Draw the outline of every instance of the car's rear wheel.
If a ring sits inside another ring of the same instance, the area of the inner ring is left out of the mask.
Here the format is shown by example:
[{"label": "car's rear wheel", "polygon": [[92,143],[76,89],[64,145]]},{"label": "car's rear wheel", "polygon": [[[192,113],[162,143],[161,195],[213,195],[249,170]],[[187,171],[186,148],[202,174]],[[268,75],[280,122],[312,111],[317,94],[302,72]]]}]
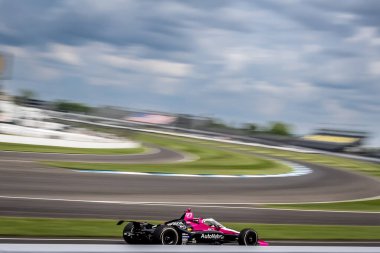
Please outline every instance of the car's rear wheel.
[{"label": "car's rear wheel", "polygon": [[180,235],[178,231],[174,228],[170,226],[164,225],[162,225],[157,227],[153,234],[153,239],[155,243],[165,245],[176,245],[180,244]]},{"label": "car's rear wheel", "polygon": [[248,229],[243,229],[240,233],[238,237],[238,241],[239,245],[243,245],[250,246],[257,245],[258,240],[258,236],[256,232],[254,230],[250,229],[246,228]]},{"label": "car's rear wheel", "polygon": [[140,240],[136,240],[138,239],[134,236],[134,230],[135,228],[133,222],[129,222],[124,228],[123,233],[123,237],[126,243],[131,244],[136,244],[140,242]]}]

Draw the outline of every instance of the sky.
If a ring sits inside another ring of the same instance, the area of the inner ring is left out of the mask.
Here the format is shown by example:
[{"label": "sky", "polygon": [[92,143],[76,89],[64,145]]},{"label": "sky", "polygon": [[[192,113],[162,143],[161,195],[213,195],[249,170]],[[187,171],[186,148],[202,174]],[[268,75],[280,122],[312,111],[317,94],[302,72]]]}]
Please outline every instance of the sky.
[{"label": "sky", "polygon": [[93,105],[108,105],[216,117],[229,124],[254,123],[264,124],[273,121],[283,121],[291,124],[296,133],[303,134],[322,127],[329,128],[370,131],[372,139],[368,144],[380,146],[380,14],[380,1],[374,0],[299,1],[295,0],[273,1],[269,0],[235,1],[191,0],[187,1],[109,0],[33,0],[0,0],[0,51],[13,54],[12,79],[4,82],[6,89],[16,95],[20,89],[30,89],[35,91],[40,99],[52,100],[63,99],[86,103]]}]

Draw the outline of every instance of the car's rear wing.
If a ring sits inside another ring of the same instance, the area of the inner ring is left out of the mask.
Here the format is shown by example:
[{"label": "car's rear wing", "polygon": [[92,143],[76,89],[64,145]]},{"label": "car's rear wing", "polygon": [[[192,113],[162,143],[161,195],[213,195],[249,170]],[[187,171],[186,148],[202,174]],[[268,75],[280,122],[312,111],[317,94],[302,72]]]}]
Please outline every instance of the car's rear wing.
[{"label": "car's rear wing", "polygon": [[139,227],[141,223],[142,222],[135,221],[131,221],[119,220],[116,225],[121,225],[125,222],[133,222],[133,223],[135,227]]}]

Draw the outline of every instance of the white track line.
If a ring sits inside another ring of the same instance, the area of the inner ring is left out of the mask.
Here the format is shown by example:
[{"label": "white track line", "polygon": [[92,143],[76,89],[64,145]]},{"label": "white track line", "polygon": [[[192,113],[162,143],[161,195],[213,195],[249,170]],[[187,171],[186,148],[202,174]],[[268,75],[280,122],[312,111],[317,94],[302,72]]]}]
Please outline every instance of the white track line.
[{"label": "white track line", "polygon": [[[97,238],[54,238],[34,237],[0,237],[0,240],[19,241],[74,241],[78,242],[85,241],[95,241],[100,242],[98,241],[107,242],[124,242],[123,239]],[[358,244],[362,243],[370,245],[371,244],[379,244],[379,242],[377,241],[326,241],[304,240],[264,240],[270,243],[291,243],[300,244],[304,243],[319,244]]]},{"label": "white track line", "polygon": [[[299,209],[279,208],[256,207],[244,206],[225,206],[229,204],[232,205],[237,205],[234,203],[225,203],[226,205],[215,204],[209,203],[205,204],[197,203],[165,202],[151,202],[147,201],[143,202],[131,201],[112,201],[94,200],[72,199],[52,198],[32,197],[10,196],[0,196],[0,198],[5,199],[17,199],[32,200],[51,201],[74,202],[90,203],[107,204],[133,205],[156,206],[184,207],[192,206],[193,207],[207,208],[230,209],[260,210],[277,210],[284,211],[307,212],[311,212],[334,213],[344,213],[367,214],[380,214],[380,212],[374,211],[355,211],[333,210],[303,210]],[[248,203],[243,205],[249,205]]]},{"label": "white track line", "polygon": [[[337,203],[354,202],[358,201],[375,200],[380,199],[380,195],[379,195],[372,197],[355,199],[336,201],[314,202],[206,202],[208,203],[200,202],[173,202],[167,201],[163,202],[151,201],[147,201],[141,202],[131,201],[134,203],[149,203],[170,204],[184,204],[189,203],[187,204],[203,205],[207,204],[216,205],[254,205],[277,204],[281,205],[292,204],[320,204]],[[62,200],[77,201],[75,200],[56,198],[48,198],[36,197],[14,196],[10,196],[0,195],[0,198],[9,198],[22,199],[27,198],[39,200]],[[116,201],[119,202],[121,201]]]},{"label": "white track line", "polygon": [[286,177],[301,176],[309,174],[313,172],[310,168],[296,163],[277,160],[275,161],[280,162],[292,168],[292,171],[287,173],[277,174],[250,175],[229,175],[207,174],[188,174],[166,173],[159,173],[141,172],[125,171],[103,170],[72,170],[74,171],[84,173],[112,174],[125,175],[155,176],[176,177],[197,177],[220,178],[271,178]]},{"label": "white track line", "polygon": [[20,160],[4,159],[0,159],[1,162],[5,162],[20,163],[32,163],[37,161],[27,160]]}]

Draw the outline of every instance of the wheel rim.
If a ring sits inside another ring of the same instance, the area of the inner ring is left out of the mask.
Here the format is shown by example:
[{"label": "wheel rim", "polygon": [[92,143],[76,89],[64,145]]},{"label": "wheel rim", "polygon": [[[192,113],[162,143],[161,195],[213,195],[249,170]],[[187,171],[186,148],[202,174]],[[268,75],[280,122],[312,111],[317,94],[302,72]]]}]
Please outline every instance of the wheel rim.
[{"label": "wheel rim", "polygon": [[245,241],[246,245],[254,245],[256,242],[256,236],[254,232],[248,232],[246,235],[246,243]]},{"label": "wheel rim", "polygon": [[177,233],[175,231],[171,230],[167,230],[167,232],[166,230],[164,234],[163,232],[162,239],[162,244],[167,245],[171,245],[176,244],[177,240]]},{"label": "wheel rim", "polygon": [[128,229],[125,228],[123,232],[124,235],[130,235],[133,231],[133,227],[132,227]]},{"label": "wheel rim", "polygon": [[132,234],[134,231],[134,226],[133,226],[129,229],[125,229],[123,233],[124,240],[130,243],[133,241],[133,237]]}]

